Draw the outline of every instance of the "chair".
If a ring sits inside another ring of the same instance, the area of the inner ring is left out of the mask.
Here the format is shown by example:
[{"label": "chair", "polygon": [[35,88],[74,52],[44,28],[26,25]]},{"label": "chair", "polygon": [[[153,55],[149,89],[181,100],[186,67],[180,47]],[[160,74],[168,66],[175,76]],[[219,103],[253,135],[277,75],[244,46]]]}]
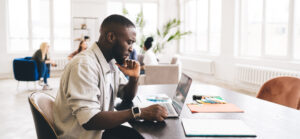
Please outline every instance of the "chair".
[{"label": "chair", "polygon": [[145,65],[145,74],[141,75],[140,76],[139,81],[139,85],[159,84],[176,84],[179,82],[181,71],[181,66],[180,62],[177,57],[173,57],[170,63],[168,64],[149,65]]},{"label": "chair", "polygon": [[56,139],[57,137],[57,135],[54,129],[54,123],[52,114],[53,112],[54,97],[44,93],[34,92],[36,93],[32,93],[28,98],[32,113],[35,125],[37,135],[38,139]]},{"label": "chair", "polygon": [[299,78],[291,77],[279,77],[272,79],[263,84],[257,96],[257,98],[263,99],[269,101],[279,104],[289,107],[294,108],[300,110],[300,80]]},{"label": "chair", "polygon": [[31,60],[31,57],[26,57],[24,58],[17,58],[13,60],[13,66],[14,76],[16,80],[21,81],[34,81],[39,80],[39,76],[37,67],[37,63],[33,60]]},{"label": "chair", "polygon": [[[31,57],[26,57],[24,58],[17,58],[13,60],[13,67],[14,77],[17,81],[36,81],[40,79],[39,75],[36,61],[32,60],[31,61]],[[50,66],[51,65],[47,64],[48,69],[47,73],[47,77],[51,76],[50,75]],[[19,82],[18,83],[19,86]]]}]

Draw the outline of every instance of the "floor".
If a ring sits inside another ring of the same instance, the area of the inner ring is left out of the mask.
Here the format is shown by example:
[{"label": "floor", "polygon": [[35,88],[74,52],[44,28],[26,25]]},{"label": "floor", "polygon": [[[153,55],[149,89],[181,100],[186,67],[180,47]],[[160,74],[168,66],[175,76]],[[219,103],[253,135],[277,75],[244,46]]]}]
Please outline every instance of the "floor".
[{"label": "floor", "polygon": [[[49,84],[53,89],[50,91],[40,91],[41,87],[33,82],[20,82],[18,88],[18,81],[11,79],[0,80],[0,109],[1,107],[0,116],[0,139],[32,139],[36,138],[36,134],[33,120],[30,108],[28,101],[28,97],[32,92],[37,91],[44,92],[56,97],[56,93],[59,86],[59,78],[49,78]],[[256,94],[254,93],[250,93],[245,91],[244,93],[253,96]],[[193,84],[199,84],[199,81],[194,81]],[[226,89],[231,89],[230,87]],[[236,91],[238,90],[233,90]]]},{"label": "floor", "polygon": [[[0,109],[1,107],[0,116],[0,139],[32,139],[36,138],[36,134],[33,120],[30,108],[28,101],[28,97],[32,92],[41,90],[41,87],[33,82],[20,82],[18,88],[18,83],[16,80],[8,79],[6,80],[0,80]],[[59,84],[59,78],[50,78],[49,83],[53,89],[50,91],[41,91],[52,95],[56,94]]]}]

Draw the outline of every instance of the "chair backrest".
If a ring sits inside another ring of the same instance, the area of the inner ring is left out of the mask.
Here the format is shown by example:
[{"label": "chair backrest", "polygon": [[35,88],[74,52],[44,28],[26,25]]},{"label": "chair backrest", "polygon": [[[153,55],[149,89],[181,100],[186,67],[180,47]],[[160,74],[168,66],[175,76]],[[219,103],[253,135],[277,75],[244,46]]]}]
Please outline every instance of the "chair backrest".
[{"label": "chair backrest", "polygon": [[269,101],[279,104],[283,105],[300,110],[300,80],[299,78],[291,77],[278,77],[273,79],[272,79],[263,84],[257,96],[257,98],[263,99]]},{"label": "chair backrest", "polygon": [[177,57],[173,57],[170,63],[171,64],[178,64],[178,58]]},{"label": "chair backrest", "polygon": [[177,84],[179,80],[179,65],[169,64],[160,64],[158,65],[146,65],[145,68],[145,79],[144,84]]},{"label": "chair backrest", "polygon": [[56,139],[57,137],[54,127],[53,114],[52,116],[53,111],[54,97],[44,93],[35,92],[30,95],[28,99],[29,101],[35,124],[36,131],[37,133],[37,137],[40,139]]}]

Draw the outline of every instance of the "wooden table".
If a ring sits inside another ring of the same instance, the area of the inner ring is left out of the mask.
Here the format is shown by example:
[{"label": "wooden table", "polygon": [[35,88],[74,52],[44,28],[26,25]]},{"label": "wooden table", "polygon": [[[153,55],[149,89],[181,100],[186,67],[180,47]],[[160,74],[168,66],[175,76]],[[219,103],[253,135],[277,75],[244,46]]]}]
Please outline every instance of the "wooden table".
[{"label": "wooden table", "polygon": [[[257,138],[270,139],[300,139],[300,111],[280,105],[235,92],[224,89],[211,85],[201,84],[196,85],[192,85],[187,98],[186,103],[192,102],[192,94],[211,95],[218,95],[223,97],[227,102],[232,103],[236,105],[246,112],[242,113],[200,113],[192,114],[185,104],[182,111],[180,118],[166,119],[164,123],[142,122],[135,122],[131,123],[132,127],[142,134],[145,138],[154,139],[173,139],[196,138],[202,138],[200,137],[186,137],[181,123],[181,118],[204,118],[208,119],[212,118],[223,119],[237,119],[241,120],[256,132]],[[138,93],[145,94],[164,93],[171,97],[174,95],[176,89],[176,85],[144,85],[138,87]],[[212,137],[206,137],[211,139]],[[215,137],[219,139],[221,137]]]}]

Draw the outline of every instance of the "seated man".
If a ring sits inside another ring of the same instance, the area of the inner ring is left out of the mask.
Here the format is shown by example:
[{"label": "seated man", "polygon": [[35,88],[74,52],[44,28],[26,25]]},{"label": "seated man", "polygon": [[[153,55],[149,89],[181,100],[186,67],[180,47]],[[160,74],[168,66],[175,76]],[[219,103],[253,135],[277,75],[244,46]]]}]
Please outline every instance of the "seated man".
[{"label": "seated man", "polygon": [[[112,15],[103,20],[100,29],[100,36],[98,42],[94,43],[89,49],[79,54],[66,66],[63,74],[61,77],[60,85],[54,106],[54,125],[59,138],[78,139],[100,139],[104,129],[111,129],[131,119],[138,117],[147,120],[152,120],[163,121],[167,116],[166,109],[158,105],[152,105],[148,107],[139,109],[140,108],[135,107],[131,109],[119,111],[114,111],[114,101],[117,96],[126,101],[130,101],[135,97],[137,89],[137,84],[140,73],[140,66],[138,62],[133,60],[126,60],[132,50],[132,45],[136,39],[135,25],[125,17],[118,15]],[[124,75],[124,74],[130,77],[128,82]]]}]

